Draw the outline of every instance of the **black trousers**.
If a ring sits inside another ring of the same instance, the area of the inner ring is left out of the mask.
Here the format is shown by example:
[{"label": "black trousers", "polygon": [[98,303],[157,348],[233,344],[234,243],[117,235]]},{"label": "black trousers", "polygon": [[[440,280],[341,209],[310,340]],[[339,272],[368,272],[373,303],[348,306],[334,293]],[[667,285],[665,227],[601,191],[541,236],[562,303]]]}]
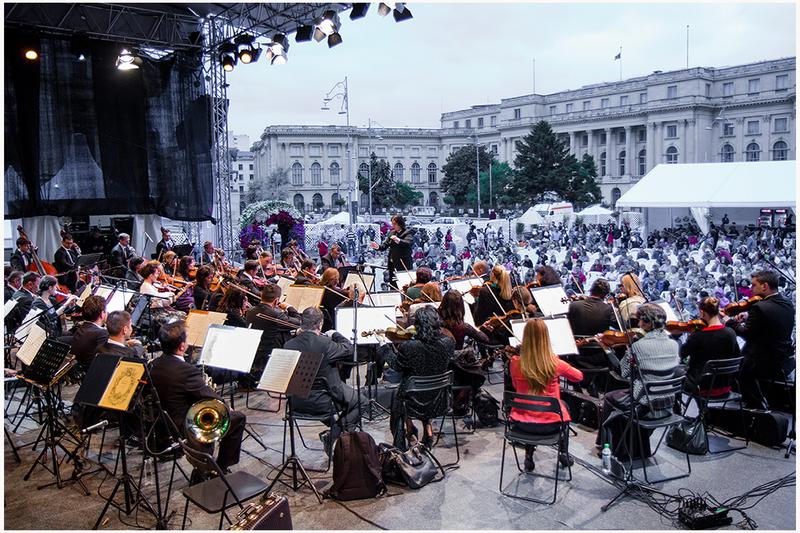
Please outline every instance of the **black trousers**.
[{"label": "black trousers", "polygon": [[745,407],[765,410],[770,409],[764,392],[765,387],[762,381],[767,381],[783,379],[795,369],[795,359],[791,358],[781,361],[762,361],[751,358],[744,358],[738,379],[740,390],[744,401]]},{"label": "black trousers", "polygon": [[224,469],[239,462],[242,440],[245,428],[246,418],[245,414],[230,409],[230,425],[228,430],[224,437],[220,440],[217,456],[217,462],[220,467]]},{"label": "black trousers", "polygon": [[[561,430],[561,422],[549,423],[536,423],[515,421],[511,420],[511,426],[514,430],[533,435],[551,435]],[[568,454],[569,434],[569,430],[561,434],[563,453]],[[525,445],[526,455],[531,456],[535,449],[535,445]]]}]

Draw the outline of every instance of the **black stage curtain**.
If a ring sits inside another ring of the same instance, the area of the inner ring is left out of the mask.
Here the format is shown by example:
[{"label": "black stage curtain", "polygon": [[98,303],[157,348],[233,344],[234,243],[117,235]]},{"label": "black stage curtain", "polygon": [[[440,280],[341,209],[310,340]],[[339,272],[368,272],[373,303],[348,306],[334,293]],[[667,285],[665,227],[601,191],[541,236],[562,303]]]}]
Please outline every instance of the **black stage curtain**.
[{"label": "black stage curtain", "polygon": [[[209,220],[213,209],[212,151],[209,98],[204,93],[200,56],[176,52],[159,61],[142,56],[143,62],[139,70],[121,71],[114,66],[121,46],[99,41],[82,41],[80,50],[68,39],[39,37],[6,30],[5,37],[5,179],[6,219],[47,215],[74,216],[121,214],[155,214],[178,220]],[[39,61],[27,61],[22,54],[25,46],[33,46],[40,51]],[[84,53],[85,61],[77,60],[78,51]]]}]

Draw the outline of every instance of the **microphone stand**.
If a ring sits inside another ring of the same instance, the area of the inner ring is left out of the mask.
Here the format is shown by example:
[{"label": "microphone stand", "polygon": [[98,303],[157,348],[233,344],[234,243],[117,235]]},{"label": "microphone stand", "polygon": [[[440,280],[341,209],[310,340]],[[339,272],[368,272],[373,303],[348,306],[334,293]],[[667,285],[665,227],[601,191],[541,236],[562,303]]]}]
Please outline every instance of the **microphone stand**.
[{"label": "microphone stand", "polygon": [[361,391],[360,379],[360,375],[358,367],[358,322],[357,318],[358,314],[358,286],[353,286],[353,359],[352,361],[355,372],[358,416],[358,428],[363,431],[362,420],[362,407],[360,389]]}]

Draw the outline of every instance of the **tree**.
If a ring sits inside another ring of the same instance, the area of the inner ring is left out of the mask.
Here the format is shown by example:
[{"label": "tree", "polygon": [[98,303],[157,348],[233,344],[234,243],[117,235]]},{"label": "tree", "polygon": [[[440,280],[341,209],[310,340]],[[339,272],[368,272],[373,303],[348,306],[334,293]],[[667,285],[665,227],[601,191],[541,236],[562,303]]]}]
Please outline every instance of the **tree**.
[{"label": "tree", "polygon": [[250,182],[246,198],[247,203],[252,203],[265,200],[287,200],[289,196],[289,187],[290,182],[289,175],[289,170],[280,167],[264,178],[260,177]]},{"label": "tree", "polygon": [[530,133],[517,143],[517,154],[514,161],[517,172],[517,177],[510,192],[517,198],[525,198],[537,202],[544,200],[546,196],[552,195],[563,198],[569,189],[572,174],[577,171],[578,162],[574,156],[569,153],[569,149],[560,141],[552,130],[548,122],[542,120],[535,124]]},{"label": "tree", "polygon": [[597,176],[597,169],[593,157],[588,154],[584,154],[575,171],[571,177],[569,186],[567,190],[564,194],[564,199],[573,203],[573,205],[582,207],[600,202],[602,198],[601,192],[596,180]]},{"label": "tree", "polygon": [[[394,178],[389,163],[382,159],[378,160],[373,152],[370,159],[370,170],[372,190],[372,204],[374,208],[380,207],[387,208],[392,207],[396,201],[396,188]],[[369,195],[370,182],[369,175],[363,175],[359,172],[358,176],[359,190],[364,194]]]},{"label": "tree", "polygon": [[[440,184],[446,195],[453,197],[455,205],[465,205],[468,201],[467,196],[471,190],[475,192],[476,172],[476,154],[475,145],[466,145],[448,156],[446,163],[441,169],[445,175]],[[478,150],[477,160],[480,171],[487,172],[493,159],[493,155],[482,146]]]},{"label": "tree", "polygon": [[[514,203],[508,193],[509,189],[512,185],[515,178],[515,172],[507,163],[503,163],[493,160],[491,172],[491,195],[489,185],[489,172],[480,172],[481,190],[481,198],[483,206],[489,206],[490,195],[492,199],[492,205],[495,207],[504,207]],[[470,184],[470,189],[466,197],[467,205],[474,205],[477,201],[474,184]]]},{"label": "tree", "polygon": [[396,207],[402,208],[411,205],[419,205],[419,201],[423,198],[423,193],[414,189],[407,183],[400,182],[396,184]]}]

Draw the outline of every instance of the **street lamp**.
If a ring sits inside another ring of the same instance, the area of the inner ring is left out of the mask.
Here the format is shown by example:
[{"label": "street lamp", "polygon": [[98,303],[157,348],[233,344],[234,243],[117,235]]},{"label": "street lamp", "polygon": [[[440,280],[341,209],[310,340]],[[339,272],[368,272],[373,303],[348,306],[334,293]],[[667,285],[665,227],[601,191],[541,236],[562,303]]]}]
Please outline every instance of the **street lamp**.
[{"label": "street lamp", "polygon": [[[352,226],[356,221],[355,215],[352,208],[353,198],[355,191],[355,180],[352,179],[351,154],[351,138],[349,106],[348,77],[345,77],[343,81],[337,82],[328,92],[323,100],[322,110],[329,110],[328,103],[339,97],[342,97],[342,106],[338,114],[346,114],[347,136],[346,161],[346,174],[350,181],[350,185],[348,193],[348,209],[350,216],[350,225]],[[338,88],[340,92],[333,94]]]},{"label": "street lamp", "polygon": [[476,178],[477,200],[477,214],[476,218],[480,218],[481,209],[480,208],[481,201],[480,194],[480,171],[479,148],[477,132],[474,132],[471,137],[474,138],[475,143],[476,155]]}]

